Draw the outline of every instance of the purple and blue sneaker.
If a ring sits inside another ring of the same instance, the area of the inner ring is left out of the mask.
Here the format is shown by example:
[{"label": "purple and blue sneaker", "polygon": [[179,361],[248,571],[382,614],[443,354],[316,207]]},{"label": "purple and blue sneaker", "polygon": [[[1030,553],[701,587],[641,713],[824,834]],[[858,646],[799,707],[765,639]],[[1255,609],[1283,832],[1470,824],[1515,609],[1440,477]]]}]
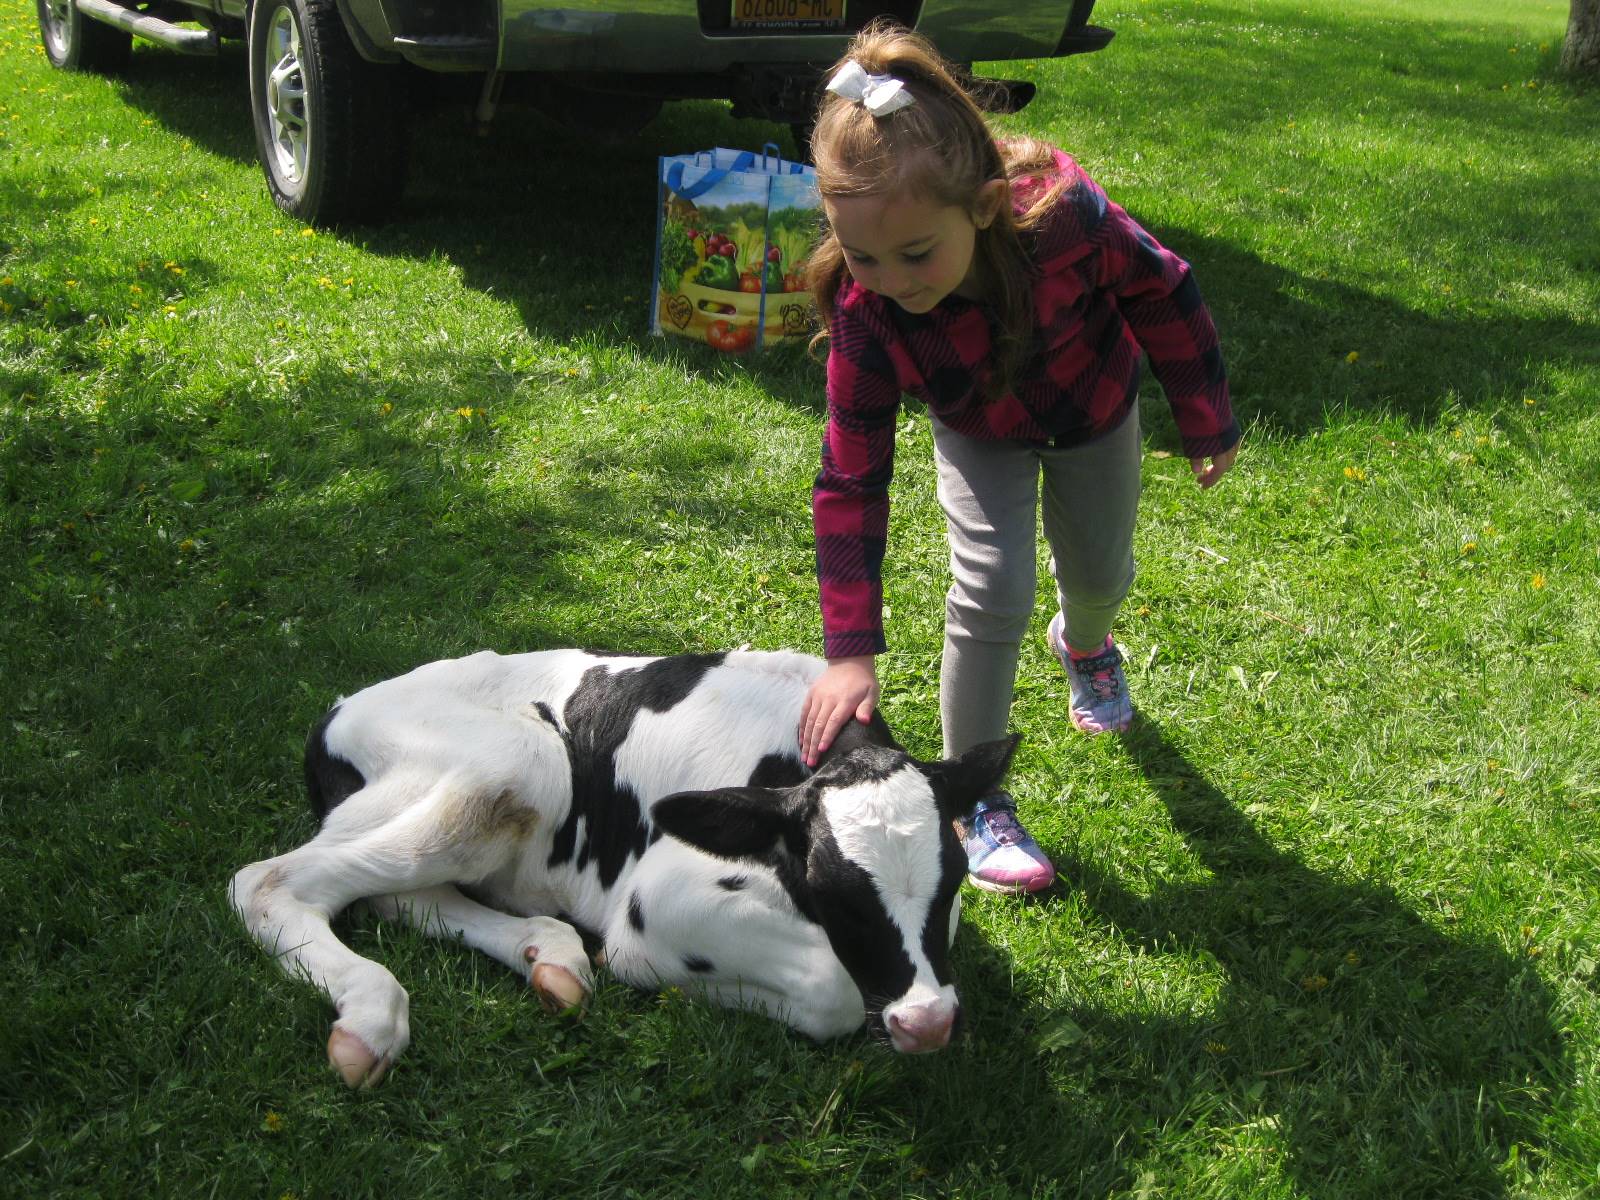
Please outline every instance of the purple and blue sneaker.
[{"label": "purple and blue sneaker", "polygon": [[1109,634],[1101,651],[1081,657],[1070,650],[1063,637],[1064,621],[1059,611],[1051,620],[1047,633],[1049,646],[1068,675],[1070,690],[1070,718],[1078,729],[1093,736],[1105,732],[1124,732],[1132,725],[1133,712],[1122,667],[1122,656]]},{"label": "purple and blue sneaker", "polygon": [[1049,887],[1055,879],[1055,867],[1017,819],[1015,801],[1006,792],[995,792],[979,802],[966,818],[956,823],[967,856],[970,882],[979,889],[1004,894],[1033,893]]}]

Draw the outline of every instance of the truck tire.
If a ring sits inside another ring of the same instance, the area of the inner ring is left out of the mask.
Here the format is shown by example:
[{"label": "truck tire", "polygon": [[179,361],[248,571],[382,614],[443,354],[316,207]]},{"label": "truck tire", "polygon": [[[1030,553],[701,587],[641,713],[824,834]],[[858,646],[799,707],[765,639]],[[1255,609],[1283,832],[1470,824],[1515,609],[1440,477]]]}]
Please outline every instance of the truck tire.
[{"label": "truck tire", "polygon": [[131,34],[83,15],[70,0],[35,0],[44,49],[50,62],[58,69],[104,73],[114,73],[127,67],[131,53]]},{"label": "truck tire", "polygon": [[254,0],[248,21],[247,54],[252,111],[259,153],[271,195],[280,209],[309,224],[327,225],[376,219],[395,200],[404,185],[405,147],[397,70],[362,59],[352,43],[333,0]]}]

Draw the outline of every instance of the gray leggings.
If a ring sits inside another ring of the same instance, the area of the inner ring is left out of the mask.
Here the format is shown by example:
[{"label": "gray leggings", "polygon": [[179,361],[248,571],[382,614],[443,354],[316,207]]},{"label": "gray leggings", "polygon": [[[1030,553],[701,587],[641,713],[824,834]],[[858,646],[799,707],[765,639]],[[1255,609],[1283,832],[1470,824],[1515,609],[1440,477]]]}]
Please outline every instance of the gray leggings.
[{"label": "gray leggings", "polygon": [[[1137,404],[1119,428],[1089,443],[1066,449],[974,440],[933,421],[939,499],[946,516],[953,582],[948,593],[940,694],[945,756],[951,756],[1006,734],[1020,645],[1035,605],[1037,553],[1036,513],[1040,513],[1068,643],[1075,649],[1092,650],[1101,647],[1135,576],[1132,539],[1140,487],[1141,443]],[[1038,482],[1043,477],[1042,504]]]}]

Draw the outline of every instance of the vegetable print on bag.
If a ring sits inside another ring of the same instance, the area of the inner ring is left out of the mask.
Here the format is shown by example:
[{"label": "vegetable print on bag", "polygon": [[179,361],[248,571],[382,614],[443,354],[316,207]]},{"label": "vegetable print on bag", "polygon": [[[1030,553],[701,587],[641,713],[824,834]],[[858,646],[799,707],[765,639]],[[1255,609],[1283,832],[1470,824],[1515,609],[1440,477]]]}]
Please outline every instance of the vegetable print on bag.
[{"label": "vegetable print on bag", "polygon": [[659,212],[651,327],[654,332],[690,337],[723,352],[739,353],[781,341],[808,338],[812,330],[812,297],[805,289],[804,266],[819,227],[820,203],[812,167],[782,159],[771,143],[760,153],[719,148],[690,155],[661,157],[658,172]]}]

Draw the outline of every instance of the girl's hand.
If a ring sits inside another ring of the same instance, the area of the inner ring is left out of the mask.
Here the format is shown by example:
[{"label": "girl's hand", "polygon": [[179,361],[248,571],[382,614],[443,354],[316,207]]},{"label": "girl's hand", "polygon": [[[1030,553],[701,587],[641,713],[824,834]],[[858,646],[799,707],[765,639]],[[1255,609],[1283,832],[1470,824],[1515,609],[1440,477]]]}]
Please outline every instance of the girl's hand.
[{"label": "girl's hand", "polygon": [[852,717],[864,723],[871,719],[879,694],[873,655],[831,659],[828,667],[812,686],[804,702],[797,732],[805,765],[814,768],[840,731]]},{"label": "girl's hand", "polygon": [[1238,449],[1237,445],[1211,457],[1209,467],[1204,456],[1190,458],[1189,462],[1197,483],[1203,489],[1213,486],[1233,465],[1237,456]]}]

